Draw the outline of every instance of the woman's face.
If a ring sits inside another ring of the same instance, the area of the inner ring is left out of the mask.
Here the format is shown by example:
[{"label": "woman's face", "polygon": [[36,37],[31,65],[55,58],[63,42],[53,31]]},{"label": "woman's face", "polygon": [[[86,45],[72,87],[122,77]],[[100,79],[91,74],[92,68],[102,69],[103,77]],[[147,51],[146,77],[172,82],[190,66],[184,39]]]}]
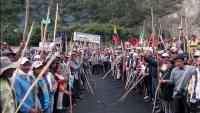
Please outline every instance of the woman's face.
[{"label": "woman's face", "polygon": [[61,66],[58,66],[56,70],[57,73],[61,73]]}]

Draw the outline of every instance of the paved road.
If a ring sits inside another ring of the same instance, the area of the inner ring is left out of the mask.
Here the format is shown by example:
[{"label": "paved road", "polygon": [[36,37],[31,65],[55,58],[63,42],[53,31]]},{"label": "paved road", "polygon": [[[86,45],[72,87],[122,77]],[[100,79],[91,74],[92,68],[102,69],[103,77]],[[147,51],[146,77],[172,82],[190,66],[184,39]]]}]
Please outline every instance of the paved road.
[{"label": "paved road", "polygon": [[83,100],[79,100],[75,106],[73,108],[73,113],[151,113],[151,107],[149,103],[145,103],[142,99],[142,96],[137,94],[138,93],[133,93],[129,94],[128,98],[122,103],[118,103],[118,99],[124,94],[123,87],[124,86],[122,82],[123,81],[115,81],[114,82],[113,77],[109,76],[103,80],[101,79],[102,75],[95,75],[94,74],[93,79],[94,77],[93,88],[95,95],[90,94],[92,93],[86,92],[82,95],[86,98]]}]

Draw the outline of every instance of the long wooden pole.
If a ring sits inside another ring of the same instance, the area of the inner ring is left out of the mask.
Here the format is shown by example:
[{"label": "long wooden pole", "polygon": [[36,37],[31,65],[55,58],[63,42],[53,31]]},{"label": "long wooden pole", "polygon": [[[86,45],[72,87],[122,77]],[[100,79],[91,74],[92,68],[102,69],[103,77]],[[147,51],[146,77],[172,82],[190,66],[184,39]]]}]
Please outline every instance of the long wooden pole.
[{"label": "long wooden pole", "polygon": [[133,86],[128,90],[130,91],[128,91],[123,95],[125,96],[122,96],[119,100],[119,102],[123,102],[123,101],[127,96],[131,90],[135,88],[136,85],[137,87],[137,84],[146,76],[142,76]]},{"label": "long wooden pole", "polygon": [[[92,94],[94,95],[94,92],[92,88],[86,75],[85,73],[84,75],[86,79],[86,81]],[[84,53],[86,44],[86,42],[85,40],[83,47],[83,51],[81,57],[81,64],[83,64]]]},{"label": "long wooden pole", "polygon": [[47,63],[40,73],[37,78],[32,84],[26,93],[21,102],[17,108],[15,112],[15,113],[19,113],[18,112],[24,102],[28,96],[30,92],[31,92],[34,87],[38,82],[41,78],[45,72],[49,67],[52,62],[53,62],[57,55],[56,56],[56,52]]},{"label": "long wooden pole", "polygon": [[41,22],[41,43],[43,43],[43,24]]},{"label": "long wooden pole", "polygon": [[42,54],[44,50],[44,46],[46,41],[46,34],[48,26],[48,23],[50,11],[50,7],[48,7],[48,11],[47,14],[45,27],[44,32],[42,44],[42,52],[41,52]]},{"label": "long wooden pole", "polygon": [[28,24],[29,10],[29,0],[26,0],[26,6],[25,19],[25,25],[23,35],[23,41],[25,41],[27,36],[27,28]]},{"label": "long wooden pole", "polygon": [[[26,41],[26,43],[21,56],[19,60],[18,65],[14,74],[15,75],[16,75],[16,74],[19,70],[19,67],[23,57],[24,57],[25,52],[27,47],[30,40],[30,39],[33,29],[35,22],[36,21],[33,21],[30,31],[28,37]],[[13,87],[14,89],[14,85],[16,78],[16,76],[15,76],[14,76],[13,81],[11,85],[11,87],[8,93],[8,95],[6,99],[5,105],[4,105],[2,113],[5,113],[7,105],[8,105],[9,98],[12,92]]]},{"label": "long wooden pole", "polygon": [[[72,51],[74,46],[74,41],[73,44],[70,44],[71,47],[70,47],[70,53],[71,53],[70,57],[69,57],[69,60],[68,63],[67,62],[68,70],[69,70],[69,78],[71,77],[70,61],[71,61]],[[72,107],[72,96],[70,95],[70,113],[73,113],[73,107]],[[71,93],[73,92],[71,91],[71,86],[69,85],[69,91]],[[73,85],[73,84],[70,84]],[[70,79],[69,79],[70,80]],[[70,81],[69,82],[70,82]]]},{"label": "long wooden pole", "polygon": [[56,34],[57,24],[58,12],[58,8],[59,8],[57,3],[56,8],[56,15],[55,20],[54,33],[54,39],[53,40],[55,46],[55,42]]}]

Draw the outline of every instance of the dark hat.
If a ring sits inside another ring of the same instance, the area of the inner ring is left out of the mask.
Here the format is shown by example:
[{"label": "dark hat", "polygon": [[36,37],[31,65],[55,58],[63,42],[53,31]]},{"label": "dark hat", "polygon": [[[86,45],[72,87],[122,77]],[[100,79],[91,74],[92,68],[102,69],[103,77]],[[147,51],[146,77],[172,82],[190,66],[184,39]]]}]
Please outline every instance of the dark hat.
[{"label": "dark hat", "polygon": [[4,50],[6,51],[2,51],[2,56],[6,56],[11,55],[15,56],[17,54],[9,50]]},{"label": "dark hat", "polygon": [[176,60],[181,59],[183,62],[185,58],[185,55],[183,54],[178,54],[175,59]]}]

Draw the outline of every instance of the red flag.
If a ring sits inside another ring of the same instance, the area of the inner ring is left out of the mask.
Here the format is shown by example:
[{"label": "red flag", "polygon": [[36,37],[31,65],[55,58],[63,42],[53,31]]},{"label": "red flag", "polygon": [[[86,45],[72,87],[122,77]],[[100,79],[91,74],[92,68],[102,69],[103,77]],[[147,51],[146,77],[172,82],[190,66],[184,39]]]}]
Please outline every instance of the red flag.
[{"label": "red flag", "polygon": [[118,45],[119,43],[119,38],[117,32],[116,26],[114,26],[114,30],[113,34],[112,39],[115,43],[115,45]]}]

